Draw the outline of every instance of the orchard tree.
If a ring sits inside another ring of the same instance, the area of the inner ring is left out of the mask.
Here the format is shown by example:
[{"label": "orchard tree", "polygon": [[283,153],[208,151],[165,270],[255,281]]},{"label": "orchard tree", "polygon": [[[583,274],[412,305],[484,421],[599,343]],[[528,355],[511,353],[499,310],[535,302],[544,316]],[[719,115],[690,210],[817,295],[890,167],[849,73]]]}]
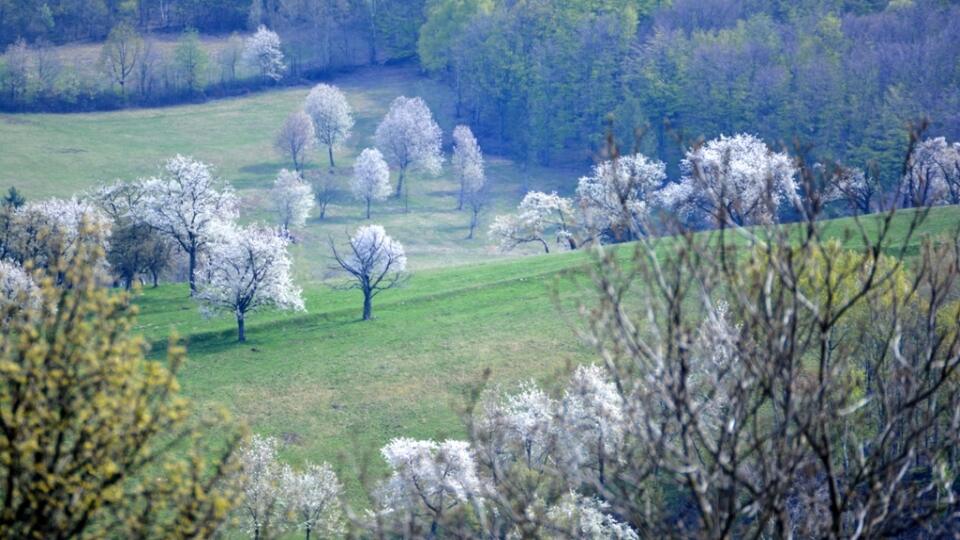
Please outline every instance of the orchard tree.
[{"label": "orchard tree", "polygon": [[390,194],[390,175],[389,168],[379,150],[368,148],[363,150],[354,165],[354,172],[351,184],[351,189],[355,198],[366,203],[366,218],[370,219],[370,208],[372,202],[385,200]]},{"label": "orchard tree", "polygon": [[902,197],[904,207],[913,207],[946,204],[960,204],[960,143],[949,144],[944,137],[931,138],[916,144],[909,158],[906,175],[902,183]]},{"label": "orchard tree", "polygon": [[370,320],[372,316],[372,299],[384,290],[396,287],[406,278],[406,267],[407,259],[402,244],[388,236],[381,225],[366,225],[359,228],[349,240],[349,251],[341,255],[331,237],[330,245],[334,258],[338,265],[335,269],[343,271],[354,280],[350,287],[360,289],[364,298],[362,320]]},{"label": "orchard tree", "polygon": [[440,524],[445,514],[459,504],[468,504],[481,494],[481,483],[469,443],[464,441],[448,440],[441,443],[398,437],[382,448],[381,453],[391,470],[391,475],[380,488],[380,503],[387,513],[393,513],[393,519],[406,522],[424,521],[429,524],[429,538],[438,537]]},{"label": "orchard tree", "polygon": [[275,438],[256,435],[240,447],[238,452],[241,469],[241,486],[242,496],[239,509],[250,532],[255,540],[266,538],[271,525],[278,517],[282,516],[282,489],[281,480],[282,468],[277,458],[278,442]]},{"label": "orchard tree", "polygon": [[288,237],[292,228],[302,228],[305,224],[310,212],[315,206],[314,198],[310,185],[303,181],[299,174],[282,168],[275,181],[270,194],[279,216],[282,233]]},{"label": "orchard tree", "polygon": [[324,220],[328,206],[336,199],[338,192],[338,182],[336,174],[332,171],[325,171],[314,170],[306,172],[306,178],[311,186],[316,205],[319,210],[319,219]]},{"label": "orchard tree", "polygon": [[453,147],[452,165],[459,183],[458,210],[462,210],[469,191],[478,191],[482,188],[485,178],[483,156],[479,145],[474,135],[469,127],[464,125],[457,125],[453,132],[454,148]]},{"label": "orchard tree", "polygon": [[[171,343],[165,362],[147,360],[145,340],[133,332],[135,308],[128,295],[115,293],[101,287],[96,267],[102,255],[94,237],[78,242],[80,248],[58,266],[72,287],[56,287],[50,279],[41,280],[37,305],[23,304],[0,330],[0,363],[5,371],[0,383],[0,471],[0,530],[8,538],[202,538],[216,536],[236,501],[235,451],[240,433],[221,414],[208,419],[194,416],[190,402],[181,396],[176,376],[184,361],[184,349]],[[218,434],[215,444],[208,435],[213,428]]]},{"label": "orchard tree", "polygon": [[[59,266],[65,260],[72,258],[83,242],[92,242],[102,254],[107,248],[111,231],[111,223],[107,216],[91,203],[76,198],[39,200],[29,202],[14,211],[4,243],[4,252],[7,257],[21,264],[31,261],[37,268],[44,269],[60,283],[64,276]],[[104,270],[101,264],[97,269]]]},{"label": "orchard tree", "polygon": [[388,112],[377,128],[375,134],[376,145],[390,165],[399,170],[396,197],[405,194],[405,209],[408,210],[408,191],[404,190],[405,175],[410,170],[418,169],[434,175],[439,174],[443,159],[441,150],[442,132],[425,102],[420,97],[410,98],[401,95],[393,101]]},{"label": "orchard tree", "polygon": [[31,275],[17,262],[0,259],[0,326],[5,325],[7,321],[11,319],[16,311],[23,309],[39,307],[41,300],[40,289]]},{"label": "orchard tree", "polygon": [[470,211],[470,218],[469,231],[467,239],[473,239],[475,231],[478,226],[481,212],[488,206],[490,199],[490,186],[482,176],[473,182],[469,183],[464,194],[465,201]]},{"label": "orchard tree", "polygon": [[113,271],[127,290],[131,288],[136,277],[143,272],[151,273],[154,288],[158,285],[159,273],[169,265],[172,248],[169,239],[145,222],[137,211],[141,206],[145,192],[143,182],[128,182],[118,181],[113,184],[101,187],[93,194],[92,200],[113,222],[112,232],[107,250],[107,259]]},{"label": "orchard tree", "polygon": [[143,49],[143,41],[134,28],[126,22],[122,22],[111,30],[102,49],[100,61],[103,68],[112,81],[120,86],[121,96],[126,98],[126,85],[138,61]]},{"label": "orchard tree", "polygon": [[678,183],[667,186],[657,195],[661,203],[682,215],[699,219],[703,213],[710,222],[729,225],[766,224],[776,221],[778,213],[785,204],[797,205],[799,201],[795,179],[798,170],[787,153],[775,153],[761,140],[749,134],[739,134],[731,137],[722,136],[691,148],[681,163],[681,169],[684,175]]},{"label": "orchard tree", "polygon": [[274,32],[261,25],[254,34],[246,40],[242,56],[243,60],[247,65],[259,70],[261,77],[275,81],[282,79],[287,67],[284,63],[284,57],[279,36]]},{"label": "orchard tree", "polygon": [[547,254],[549,252],[548,235],[554,235],[558,243],[564,242],[572,249],[577,248],[572,229],[573,207],[571,201],[554,193],[530,192],[522,199],[516,214],[497,216],[490,227],[489,236],[496,241],[502,251],[508,251],[522,244],[535,242],[541,244]]},{"label": "orchard tree", "polygon": [[274,143],[277,150],[290,158],[296,171],[302,173],[308,151],[314,146],[316,137],[313,123],[309,116],[302,111],[298,111],[288,116],[277,135]]},{"label": "orchard tree", "polygon": [[196,292],[196,272],[199,256],[206,248],[211,238],[211,232],[224,222],[232,221],[237,216],[236,199],[232,188],[214,177],[208,165],[189,157],[178,155],[166,162],[163,176],[145,180],[143,186],[144,194],[140,209],[143,219],[152,227],[176,243],[188,257],[188,272],[191,295]]},{"label": "orchard tree", "polygon": [[288,514],[294,521],[297,528],[303,531],[307,540],[316,532],[320,538],[341,537],[344,533],[340,500],[343,493],[343,488],[332,468],[326,463],[317,465],[307,462],[302,471],[296,471],[288,465],[284,466],[281,473],[281,486],[283,497]]},{"label": "orchard tree", "polygon": [[632,240],[647,230],[645,224],[650,212],[650,201],[666,180],[666,168],[663,162],[652,160],[638,153],[633,155],[621,156],[603,162],[595,166],[591,175],[580,178],[576,192],[578,205],[584,217],[585,226],[593,238],[605,233],[617,241]]},{"label": "orchard tree", "polygon": [[205,263],[201,271],[196,297],[206,313],[229,312],[235,316],[238,328],[238,342],[246,341],[245,318],[248,313],[267,307],[284,310],[305,311],[300,288],[294,285],[290,271],[291,262],[287,249],[287,239],[268,228],[254,225],[247,227],[224,226],[216,233],[214,241],[210,244]]},{"label": "orchard tree", "polygon": [[309,92],[304,105],[304,111],[313,121],[316,140],[327,147],[330,166],[335,167],[333,150],[349,138],[354,124],[352,109],[343,93],[335,86],[324,84],[318,84]]}]

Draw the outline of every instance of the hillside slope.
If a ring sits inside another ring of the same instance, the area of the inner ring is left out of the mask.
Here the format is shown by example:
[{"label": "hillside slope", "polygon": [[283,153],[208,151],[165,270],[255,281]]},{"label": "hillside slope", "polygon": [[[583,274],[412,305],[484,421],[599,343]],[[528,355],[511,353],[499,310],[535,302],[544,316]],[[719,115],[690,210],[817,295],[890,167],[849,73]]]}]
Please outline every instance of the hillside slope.
[{"label": "hillside slope", "polygon": [[[416,272],[403,288],[386,292],[375,302],[374,321],[360,322],[360,292],[337,289],[321,281],[306,285],[307,314],[260,313],[248,318],[248,343],[236,344],[232,318],[202,319],[183,285],[145,291],[138,301],[143,311],[139,328],[155,344],[155,355],[160,356],[165,336],[174,328],[187,342],[191,361],[180,377],[186,392],[202,406],[224,405],[258,432],[286,439],[285,456],[296,462],[304,459],[336,461],[342,454],[354,458],[377,449],[394,436],[436,438],[463,436],[463,425],[458,416],[472,388],[481,383],[488,368],[493,382],[509,385],[533,378],[549,384],[570,365],[591,361],[594,355],[576,336],[583,323],[576,309],[580,302],[589,305],[592,295],[585,271],[591,260],[590,253],[579,251]],[[913,252],[926,237],[954,230],[960,223],[960,209],[950,207],[934,209],[910,244]],[[830,236],[844,239],[851,230],[851,219],[830,221],[825,228]],[[902,236],[910,213],[904,212],[896,220],[893,237]],[[860,242],[854,235],[844,241],[853,248]],[[629,256],[631,245],[623,245],[623,256]]]}]

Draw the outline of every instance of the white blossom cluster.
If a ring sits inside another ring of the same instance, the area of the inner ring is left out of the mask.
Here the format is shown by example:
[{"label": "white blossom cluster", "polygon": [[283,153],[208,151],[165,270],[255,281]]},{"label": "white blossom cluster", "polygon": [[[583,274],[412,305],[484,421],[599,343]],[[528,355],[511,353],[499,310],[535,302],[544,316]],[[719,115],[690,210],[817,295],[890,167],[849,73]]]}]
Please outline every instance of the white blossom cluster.
[{"label": "white blossom cluster", "polygon": [[559,501],[548,509],[546,515],[549,527],[563,533],[566,537],[593,540],[639,540],[639,535],[627,525],[618,521],[610,515],[610,505],[600,499],[585,497],[574,492],[570,492],[562,497]]},{"label": "white blossom cluster", "polygon": [[381,453],[391,470],[391,475],[381,487],[382,504],[390,511],[402,510],[409,511],[423,506],[432,514],[442,514],[448,505],[466,502],[480,495],[480,483],[475,462],[468,443],[463,441],[449,440],[440,443],[398,437],[382,448]]},{"label": "white blossom cluster", "polygon": [[39,267],[49,267],[58,263],[69,260],[73,257],[81,241],[88,242],[98,247],[105,253],[108,247],[111,228],[111,221],[102,211],[90,202],[75,197],[68,199],[51,199],[29,202],[15,211],[11,228],[15,236],[9,241],[15,252],[15,258],[21,262],[31,261]]},{"label": "white blossom cluster", "polygon": [[281,228],[284,234],[289,234],[290,229],[300,228],[305,225],[308,217],[315,204],[311,187],[301,178],[300,174],[283,168],[278,174],[271,191],[271,198],[279,215]]},{"label": "white blossom cluster", "polygon": [[354,198],[365,203],[366,207],[366,218],[370,219],[370,206],[372,202],[385,200],[391,193],[389,168],[380,151],[374,148],[367,148],[362,151],[355,162],[351,184],[351,190]]},{"label": "white blossom cluster", "polygon": [[333,164],[333,150],[350,137],[354,122],[352,109],[344,94],[335,86],[324,84],[318,84],[309,93],[304,104],[303,110],[312,120],[314,127],[314,132],[318,142],[328,147],[331,167]]},{"label": "white blossom cluster", "polygon": [[348,260],[354,267],[363,269],[373,276],[379,275],[385,272],[402,272],[406,270],[407,259],[403,245],[398,241],[390,237],[382,226],[374,224],[360,227],[350,239],[351,252],[348,256]]},{"label": "white blossom cluster", "polygon": [[302,470],[296,470],[278,460],[279,442],[274,438],[255,435],[239,449],[242,498],[238,514],[253,537],[262,538],[268,536],[268,532],[281,532],[288,523],[308,533],[314,533],[321,537],[333,537],[342,533],[343,525],[340,499],[344,490],[332,468],[326,462],[318,465],[307,463]]},{"label": "white blossom cluster", "polygon": [[288,239],[269,228],[255,225],[244,227],[230,226],[221,227],[209,247],[209,252],[203,267],[196,297],[208,313],[226,311],[234,314],[240,322],[247,313],[265,307],[298,311],[304,311],[301,289],[293,283],[291,273],[292,263],[287,251]]},{"label": "white blossom cluster", "polygon": [[662,204],[688,215],[701,210],[714,220],[723,220],[738,225],[772,223],[783,205],[798,203],[798,190],[795,180],[797,169],[788,154],[772,152],[762,140],[748,134],[740,134],[730,137],[722,136],[690,149],[681,163],[682,176],[679,187],[668,187],[660,196]]},{"label": "white blossom cluster", "polygon": [[419,169],[434,175],[440,172],[443,159],[441,148],[442,132],[425,102],[420,97],[408,98],[401,95],[393,101],[386,115],[377,128],[375,134],[376,145],[390,165],[404,172],[410,169]]},{"label": "white blossom cluster", "polygon": [[552,234],[558,243],[570,240],[574,213],[571,201],[554,193],[546,193],[533,191],[526,194],[519,206],[516,214],[496,216],[489,230],[490,237],[496,241],[502,251],[507,251],[521,244],[535,242],[541,244],[545,252],[549,252],[548,238]]},{"label": "white blossom cluster", "polygon": [[666,171],[665,164],[638,153],[603,162],[594,167],[592,175],[580,178],[576,193],[579,206],[583,214],[584,225],[591,231],[591,237],[606,231],[611,231],[622,239],[632,238],[645,229],[643,223],[648,217],[655,192],[660,189],[666,180]]},{"label": "white blossom cluster", "polygon": [[7,313],[13,310],[21,309],[25,307],[34,308],[39,307],[42,300],[40,290],[33,278],[17,262],[0,259],[0,319],[5,319]]},{"label": "white blossom cluster", "polygon": [[454,144],[452,158],[452,165],[459,183],[460,190],[458,208],[462,208],[464,202],[471,194],[475,194],[482,189],[485,182],[484,162],[482,152],[477,140],[469,127],[464,125],[457,125],[453,132],[453,138]]},{"label": "white blossom cluster", "polygon": [[276,81],[281,80],[287,68],[284,62],[284,57],[281,47],[281,40],[276,33],[261,25],[254,34],[245,41],[242,56],[244,63],[258,70],[263,77]]},{"label": "white blossom cluster", "polygon": [[943,136],[925,140],[917,144],[910,157],[906,177],[903,182],[903,195],[907,204],[920,206],[950,204],[960,204],[960,143],[949,144]]}]

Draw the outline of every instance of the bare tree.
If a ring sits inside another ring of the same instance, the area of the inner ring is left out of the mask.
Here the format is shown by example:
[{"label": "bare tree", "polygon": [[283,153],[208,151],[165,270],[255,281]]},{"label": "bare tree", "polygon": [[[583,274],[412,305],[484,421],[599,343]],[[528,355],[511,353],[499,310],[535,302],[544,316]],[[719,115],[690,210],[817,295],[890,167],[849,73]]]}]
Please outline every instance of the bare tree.
[{"label": "bare tree", "polygon": [[127,23],[121,23],[112,29],[101,52],[101,62],[105,71],[110,77],[112,81],[120,86],[121,96],[126,97],[126,84],[143,50],[143,40],[132,26]]},{"label": "bare tree", "polygon": [[306,173],[306,179],[312,188],[314,197],[319,214],[321,220],[325,219],[325,214],[330,203],[336,199],[338,192],[338,188],[337,177],[332,171],[328,172],[317,170],[313,170]]},{"label": "bare tree", "polygon": [[309,116],[302,111],[297,111],[288,116],[281,128],[275,140],[275,148],[282,154],[289,156],[297,173],[303,172],[307,151],[315,144],[315,134],[313,122]]}]

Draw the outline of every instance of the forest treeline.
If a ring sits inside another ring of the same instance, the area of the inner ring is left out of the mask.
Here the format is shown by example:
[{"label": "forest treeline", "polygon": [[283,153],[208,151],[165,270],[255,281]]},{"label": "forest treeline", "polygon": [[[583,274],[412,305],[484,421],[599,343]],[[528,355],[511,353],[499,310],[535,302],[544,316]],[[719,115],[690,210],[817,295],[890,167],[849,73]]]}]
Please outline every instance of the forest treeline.
[{"label": "forest treeline", "polygon": [[[458,115],[471,125],[487,149],[531,163],[586,162],[593,159],[610,124],[621,142],[667,163],[676,163],[692,137],[749,132],[769,141],[809,144],[818,159],[834,159],[869,169],[888,184],[900,176],[899,151],[906,142],[906,124],[923,116],[935,119],[929,134],[956,140],[960,134],[960,67],[955,50],[960,38],[960,4],[945,0],[562,0],[413,0],[405,3],[376,0],[128,0],[88,0],[38,2],[0,0],[0,43],[8,44],[1,72],[3,108],[16,110],[96,108],[178,101],[275,83],[237,75],[238,42],[204,61],[213,66],[199,87],[194,89],[190,51],[165,55],[147,78],[145,61],[137,70],[142,88],[118,100],[116,83],[84,80],[71,66],[62,66],[64,75],[41,74],[44,43],[107,37],[117,24],[130,24],[139,34],[195,28],[201,32],[243,31],[263,25],[279,33],[288,69],[283,80],[292,83],[339,68],[418,57],[424,70],[449,82],[456,92]],[[19,76],[33,65],[36,76]]]},{"label": "forest treeline", "polygon": [[489,149],[540,163],[592,157],[584,149],[600,149],[608,121],[612,121],[619,140],[667,163],[678,163],[683,146],[676,139],[750,131],[770,141],[811,144],[819,159],[842,159],[862,168],[876,162],[878,174],[890,182],[899,176],[899,149],[906,143],[906,123],[924,115],[936,120],[930,131],[954,139],[960,134],[960,66],[955,48],[960,39],[960,5],[936,0],[900,1],[803,0],[799,1],[677,0],[667,3],[637,0],[613,0],[552,2],[472,0],[444,0],[433,2],[418,47],[424,67],[447,78],[457,90],[459,107]]}]

